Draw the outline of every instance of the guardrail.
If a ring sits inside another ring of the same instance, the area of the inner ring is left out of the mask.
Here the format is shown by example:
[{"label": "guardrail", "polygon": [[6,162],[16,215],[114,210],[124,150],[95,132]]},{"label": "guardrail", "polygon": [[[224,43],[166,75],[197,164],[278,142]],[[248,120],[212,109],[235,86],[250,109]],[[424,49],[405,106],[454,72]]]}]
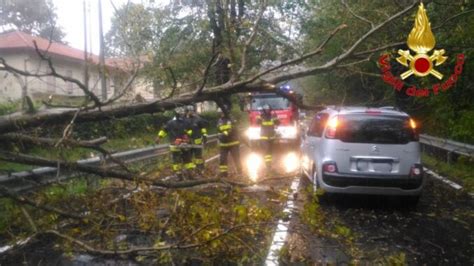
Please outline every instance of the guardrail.
[{"label": "guardrail", "polygon": [[[66,171],[52,167],[41,167],[28,171],[22,171],[0,176],[0,185],[4,186],[9,189],[16,192],[24,192],[42,186],[85,175],[82,173]],[[113,152],[112,157],[120,160],[125,163],[130,163],[152,159],[165,154],[169,152],[168,144],[160,144],[138,149],[114,153]],[[108,160],[107,162],[102,156],[85,159],[77,161],[79,164],[92,165],[107,164],[112,165],[116,164]],[[217,135],[215,134],[208,137],[208,143],[217,142]]]},{"label": "guardrail", "polygon": [[426,150],[424,146],[428,146],[443,150],[447,152],[447,162],[449,163],[453,160],[452,155],[455,154],[461,155],[469,157],[474,157],[474,145],[459,142],[447,139],[444,139],[424,134],[420,134],[420,140],[422,151]]}]

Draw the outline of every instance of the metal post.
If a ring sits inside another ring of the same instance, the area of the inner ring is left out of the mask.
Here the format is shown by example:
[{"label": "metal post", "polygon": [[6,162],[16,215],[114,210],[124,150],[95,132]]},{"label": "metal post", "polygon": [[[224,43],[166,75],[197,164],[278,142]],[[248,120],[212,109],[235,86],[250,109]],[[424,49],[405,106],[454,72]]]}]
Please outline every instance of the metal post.
[{"label": "metal post", "polygon": [[104,102],[107,98],[107,92],[105,74],[105,64],[104,45],[103,32],[102,13],[101,0],[98,1],[99,5],[99,22],[100,52],[99,57],[100,63],[99,72],[101,81],[101,85],[102,99]]},{"label": "metal post", "polygon": [[83,14],[84,24],[83,22],[84,30],[84,83],[89,90],[89,82],[88,63],[88,54],[87,35],[87,25],[86,6],[86,0],[84,0],[83,3]]}]

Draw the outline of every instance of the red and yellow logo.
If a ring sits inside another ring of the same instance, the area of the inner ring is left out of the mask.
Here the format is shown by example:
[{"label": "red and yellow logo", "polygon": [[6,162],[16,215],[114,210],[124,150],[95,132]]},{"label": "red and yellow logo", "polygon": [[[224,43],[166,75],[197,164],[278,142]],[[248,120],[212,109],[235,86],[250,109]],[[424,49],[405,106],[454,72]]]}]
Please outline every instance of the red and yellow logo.
[{"label": "red and yellow logo", "polygon": [[[422,2],[419,6],[416,16],[414,26],[409,35],[408,34],[407,44],[410,50],[398,50],[399,57],[396,58],[397,62],[409,69],[400,74],[401,80],[396,77],[391,73],[391,69],[389,55],[385,54],[380,57],[379,62],[382,72],[382,77],[384,81],[400,92],[405,85],[402,81],[413,75],[419,77],[423,77],[431,75],[442,81],[444,75],[434,68],[440,65],[447,60],[446,52],[443,48],[439,50],[435,49],[430,55],[430,53],[435,47],[436,41],[425,9]],[[446,91],[454,85],[462,71],[464,60],[464,55],[460,53],[457,57],[456,67],[454,72],[445,82],[434,84],[431,89],[427,88],[420,89],[414,86],[412,86],[406,89],[406,94],[410,96],[426,97],[432,94],[437,95],[440,91]],[[411,51],[414,52],[413,56]]]}]

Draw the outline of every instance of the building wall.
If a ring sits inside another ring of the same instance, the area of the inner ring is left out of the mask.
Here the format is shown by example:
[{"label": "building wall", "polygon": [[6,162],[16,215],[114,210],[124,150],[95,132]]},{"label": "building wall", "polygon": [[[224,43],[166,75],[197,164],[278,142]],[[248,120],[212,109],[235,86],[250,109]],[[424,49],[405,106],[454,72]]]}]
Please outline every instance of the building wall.
[{"label": "building wall", "polygon": [[[0,71],[0,102],[13,101],[21,99],[22,95],[22,87],[26,84],[27,94],[31,97],[42,95],[83,96],[83,91],[75,84],[70,82],[66,82],[59,78],[50,76],[42,77],[32,77],[16,76],[4,71]],[[41,61],[36,54],[28,52],[16,52],[10,54],[2,55],[6,62],[10,65],[21,70],[25,70],[31,73],[45,74],[51,71],[46,61]],[[83,64],[81,61],[58,57],[52,57],[53,65],[57,72],[67,77],[71,77],[83,82],[84,80],[84,73]],[[99,96],[101,95],[99,72],[97,66],[89,66],[89,89]],[[107,79],[107,98],[110,98],[114,93],[113,81]]]}]

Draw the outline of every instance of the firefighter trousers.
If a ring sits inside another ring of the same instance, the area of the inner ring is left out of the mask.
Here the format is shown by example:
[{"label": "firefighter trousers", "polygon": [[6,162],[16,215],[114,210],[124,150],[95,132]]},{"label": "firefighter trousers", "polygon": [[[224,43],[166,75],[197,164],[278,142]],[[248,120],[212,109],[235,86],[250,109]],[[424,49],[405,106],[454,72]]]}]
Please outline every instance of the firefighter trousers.
[{"label": "firefighter trousers", "polygon": [[271,138],[267,138],[265,139],[261,139],[261,145],[262,151],[264,155],[264,160],[267,168],[270,169],[272,165],[273,155],[272,157],[273,151],[274,140]]},{"label": "firefighter trousers", "polygon": [[175,174],[180,175],[182,174],[183,167],[188,170],[192,170],[195,166],[191,159],[193,158],[189,149],[184,149],[174,146],[170,146],[170,150],[172,162],[172,169]]},{"label": "firefighter trousers", "polygon": [[203,150],[203,148],[192,148],[190,151],[193,159],[193,163],[194,163],[197,170],[203,170],[204,168]]},{"label": "firefighter trousers", "polygon": [[242,172],[241,162],[240,157],[240,149],[239,144],[235,144],[237,145],[227,146],[220,146],[220,159],[219,170],[220,176],[226,177],[228,174],[228,158],[229,154],[231,155],[238,174],[241,174]]}]

